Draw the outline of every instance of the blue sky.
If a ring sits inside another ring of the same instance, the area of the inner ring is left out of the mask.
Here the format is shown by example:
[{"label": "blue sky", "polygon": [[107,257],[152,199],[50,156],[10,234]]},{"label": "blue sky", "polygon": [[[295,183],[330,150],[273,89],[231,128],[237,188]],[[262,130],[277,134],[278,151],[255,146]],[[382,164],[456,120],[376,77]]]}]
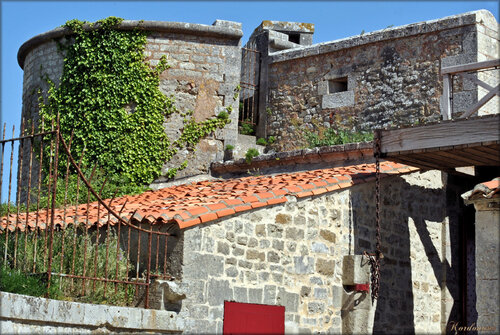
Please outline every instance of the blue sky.
[{"label": "blue sky", "polygon": [[11,128],[13,124],[19,127],[22,104],[22,83],[23,73],[17,62],[17,52],[22,43],[34,36],[57,27],[74,18],[82,20],[93,21],[110,16],[117,16],[126,19],[143,20],[176,21],[205,24],[211,24],[217,19],[242,22],[244,35],[242,42],[246,41],[253,30],[263,20],[276,20],[315,23],[314,44],[359,34],[363,30],[367,32],[385,28],[390,25],[397,26],[428,20],[435,19],[479,9],[486,9],[492,12],[498,20],[498,1],[384,1],[349,1],[219,1],[144,1],[140,2],[130,1],[9,1],[1,0],[1,99],[0,104],[2,129],[4,121]]}]

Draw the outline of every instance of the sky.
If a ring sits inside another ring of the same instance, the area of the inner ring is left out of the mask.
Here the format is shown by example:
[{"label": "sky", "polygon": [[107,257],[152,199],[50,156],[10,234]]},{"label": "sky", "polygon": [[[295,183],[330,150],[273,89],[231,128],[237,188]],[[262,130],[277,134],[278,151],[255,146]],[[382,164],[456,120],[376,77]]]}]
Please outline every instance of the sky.
[{"label": "sky", "polygon": [[[486,9],[492,12],[498,20],[498,1],[181,1],[27,1],[1,0],[1,59],[0,136],[2,132],[3,124],[7,123],[7,138],[12,134],[12,124],[19,128],[22,105],[22,88],[23,72],[17,62],[17,51],[22,44],[33,36],[55,28],[72,19],[86,20],[91,22],[110,16],[115,16],[133,20],[151,20],[185,22],[211,25],[217,19],[229,20],[242,23],[243,33],[242,44],[244,44],[254,29],[264,20],[273,20],[315,23],[314,43],[325,42],[386,28],[435,19],[480,9]],[[4,191],[1,200],[5,201]]]}]

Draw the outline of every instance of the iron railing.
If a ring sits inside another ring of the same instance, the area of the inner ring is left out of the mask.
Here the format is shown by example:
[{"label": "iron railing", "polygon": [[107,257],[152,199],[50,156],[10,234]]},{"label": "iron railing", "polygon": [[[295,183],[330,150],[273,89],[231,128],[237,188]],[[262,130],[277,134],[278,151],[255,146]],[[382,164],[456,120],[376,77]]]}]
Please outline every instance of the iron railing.
[{"label": "iron railing", "polygon": [[260,51],[244,47],[242,50],[242,60],[241,79],[240,83],[241,89],[240,95],[239,116],[239,122],[240,128],[243,124],[247,124],[255,129],[258,119],[259,85],[260,75]]},{"label": "iron railing", "polygon": [[[6,275],[19,273],[31,279],[28,285],[42,286],[44,296],[87,302],[150,307],[150,286],[155,279],[172,279],[172,272],[169,268],[170,246],[172,236],[169,232],[172,226],[138,219],[135,211],[127,208],[128,197],[116,197],[116,193],[107,200],[102,199],[107,178],[96,165],[87,168],[82,165],[84,150],[76,160],[71,153],[72,136],[67,142],[62,135],[57,121],[53,121],[48,131],[42,117],[37,128],[34,122],[23,121],[17,138],[13,127],[12,138],[6,140],[6,124],[3,128],[0,159],[0,198],[2,202],[0,209],[0,268]],[[10,157],[7,180],[4,176],[4,157]],[[17,185],[13,181],[15,153],[17,152]],[[3,189],[8,192],[6,200],[2,198]]]}]

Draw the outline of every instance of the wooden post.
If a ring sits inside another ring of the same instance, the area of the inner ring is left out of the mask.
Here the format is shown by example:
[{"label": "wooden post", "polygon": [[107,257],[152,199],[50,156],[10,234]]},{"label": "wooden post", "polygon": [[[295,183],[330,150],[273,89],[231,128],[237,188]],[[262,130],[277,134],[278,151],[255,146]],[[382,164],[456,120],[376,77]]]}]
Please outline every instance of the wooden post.
[{"label": "wooden post", "polygon": [[443,120],[450,120],[451,118],[451,107],[450,98],[451,100],[450,91],[451,86],[450,83],[450,75],[448,74],[444,74],[443,77],[443,93],[442,97],[443,101],[442,102],[443,104],[441,113]]}]

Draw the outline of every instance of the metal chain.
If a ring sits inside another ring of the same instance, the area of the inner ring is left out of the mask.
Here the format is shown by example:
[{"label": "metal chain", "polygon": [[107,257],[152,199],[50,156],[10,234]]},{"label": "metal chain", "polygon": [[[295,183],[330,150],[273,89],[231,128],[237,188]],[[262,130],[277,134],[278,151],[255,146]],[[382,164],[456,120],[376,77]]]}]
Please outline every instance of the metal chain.
[{"label": "metal chain", "polygon": [[380,140],[380,131],[376,129],[375,133],[374,144],[374,153],[376,161],[375,168],[376,166],[376,183],[375,187],[376,217],[376,251],[374,255],[368,255],[365,251],[365,255],[367,256],[371,266],[371,286],[372,290],[371,294],[373,303],[375,299],[378,299],[380,283],[380,261],[383,257],[381,250],[380,222],[380,157],[381,153]]}]

